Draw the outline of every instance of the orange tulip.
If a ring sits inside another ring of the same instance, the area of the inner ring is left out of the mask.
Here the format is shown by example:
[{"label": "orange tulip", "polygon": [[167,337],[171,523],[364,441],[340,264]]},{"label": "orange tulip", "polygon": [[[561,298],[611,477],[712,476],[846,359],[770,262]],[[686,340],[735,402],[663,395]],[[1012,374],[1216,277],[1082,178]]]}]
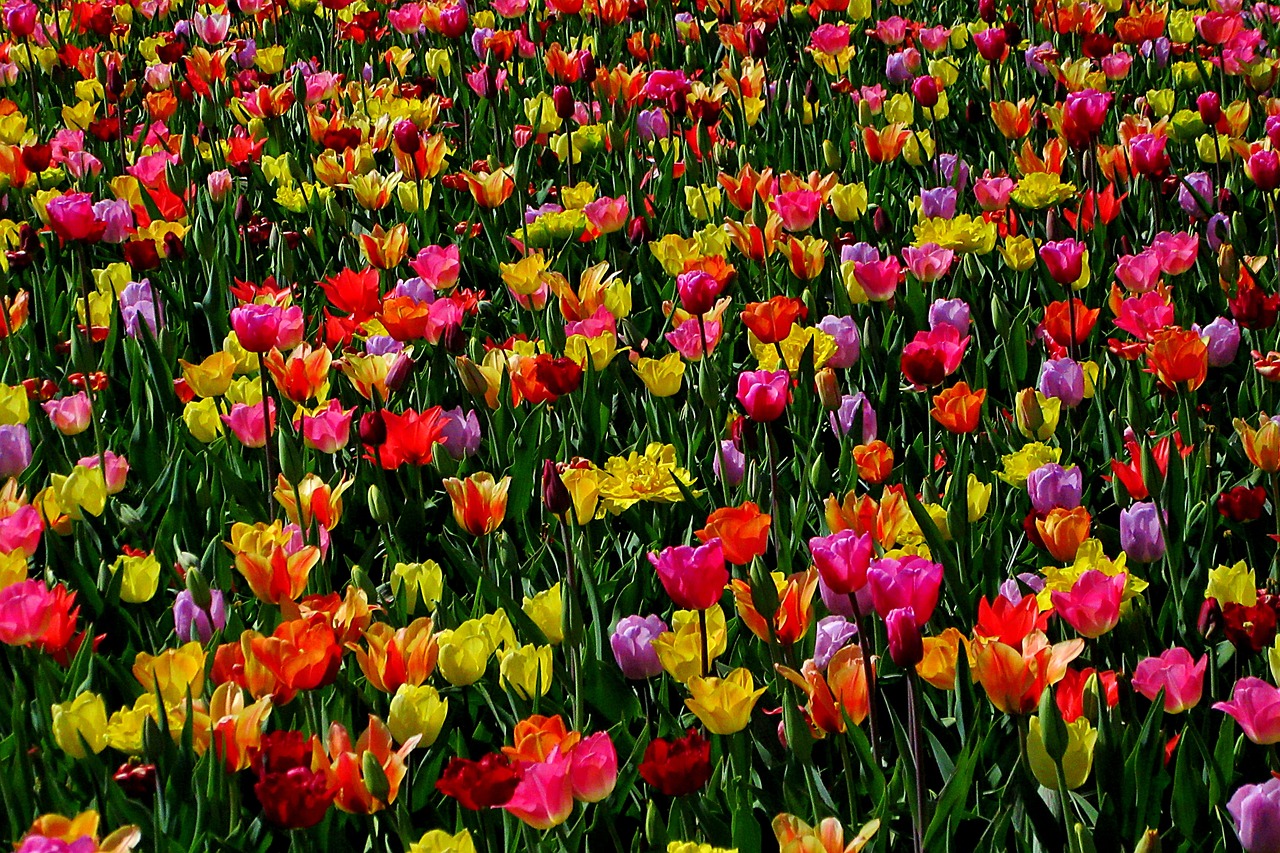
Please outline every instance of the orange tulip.
[{"label": "orange tulip", "polygon": [[562,718],[558,714],[550,717],[536,714],[516,723],[513,733],[513,746],[502,746],[502,752],[513,762],[541,763],[558,747],[562,755],[567,754],[580,740],[580,733],[568,731]]},{"label": "orange tulip", "polygon": [[998,101],[990,103],[992,119],[997,128],[1006,139],[1017,139],[1027,136],[1030,130],[1032,100],[1022,99],[1015,103],[1007,101]]},{"label": "orange tulip", "polygon": [[256,639],[262,639],[263,635],[256,631],[245,630],[237,642],[221,644],[215,652],[211,677],[214,682],[221,684],[231,682],[248,691],[257,699],[270,696],[275,705],[284,705],[293,699],[294,692],[280,684],[276,676],[255,657],[252,650],[252,642]]},{"label": "orange tulip", "polygon": [[344,648],[357,641],[368,627],[372,619],[372,609],[369,604],[367,594],[355,584],[349,584],[343,596],[335,592],[324,595],[312,595],[304,598],[294,607],[290,607],[291,602],[284,603],[281,608],[285,619],[309,618],[312,613],[322,614],[323,618],[334,630],[338,644]]},{"label": "orange tulip", "polygon": [[811,568],[807,571],[793,574],[784,580],[781,573],[772,573],[771,578],[775,585],[779,604],[771,620],[767,620],[757,611],[751,584],[741,579],[734,579],[731,583],[739,616],[751,631],[764,642],[770,642],[771,636],[786,648],[792,646],[807,633],[813,615],[812,598],[817,588],[818,578],[817,571]]},{"label": "orange tulip", "polygon": [[825,677],[812,660],[806,661],[800,673],[783,666],[777,666],[777,671],[802,690],[808,699],[805,709],[811,723],[820,733],[837,733],[846,731],[845,718],[858,726],[867,718],[870,708],[869,695],[861,650],[856,644],[837,651],[828,664]]},{"label": "orange tulip", "polygon": [[278,605],[285,600],[294,600],[305,590],[311,569],[320,561],[320,549],[311,545],[294,546],[292,535],[285,533],[282,523],[277,521],[269,525],[258,523],[252,526],[238,522],[232,526],[230,542],[225,543],[235,556],[235,566],[248,582],[255,595],[264,602]]},{"label": "orange tulip", "polygon": [[748,163],[739,172],[738,176],[734,177],[722,172],[718,176],[718,181],[723,188],[727,199],[738,209],[745,212],[752,209],[755,194],[759,191],[761,198],[766,201],[765,195],[772,183],[772,169],[767,168],[762,172],[756,172]]},{"label": "orange tulip", "polygon": [[726,219],[724,227],[733,245],[744,255],[758,263],[763,262],[765,258],[774,254],[782,237],[782,220],[776,213],[770,212],[763,229],[759,226],[750,222],[742,223]]},{"label": "orange tulip", "polygon": [[513,170],[507,166],[489,173],[477,175],[469,171],[462,172],[468,188],[477,204],[486,208],[495,208],[507,201],[514,189]]},{"label": "orange tulip", "polygon": [[1036,527],[1045,547],[1055,559],[1064,562],[1069,562],[1074,559],[1081,544],[1089,537],[1091,520],[1088,510],[1081,506],[1070,510],[1059,507],[1052,509],[1044,519],[1036,518]]},{"label": "orange tulip", "polygon": [[796,320],[807,316],[808,309],[800,299],[786,296],[776,296],[765,302],[757,302],[749,303],[741,314],[742,321],[762,344],[773,345],[787,339]]},{"label": "orange tulip", "polygon": [[300,526],[303,531],[310,531],[313,521],[330,531],[340,522],[343,510],[342,494],[355,482],[344,475],[335,487],[331,487],[314,474],[307,474],[298,485],[290,484],[283,474],[279,474],[277,484],[273,494],[291,522]]},{"label": "orange tulip", "polygon": [[951,627],[936,636],[923,638],[924,657],[916,666],[917,675],[933,686],[945,690],[954,689],[956,664],[961,646],[968,648],[968,641],[957,628]]},{"label": "orange tulip", "polygon": [[432,619],[422,616],[399,630],[384,622],[373,623],[364,633],[367,651],[352,643],[359,666],[372,686],[383,693],[394,693],[403,683],[418,686],[424,683],[434,670],[438,653],[438,646],[432,631]]},{"label": "orange tulip", "polygon": [[981,410],[986,397],[986,389],[971,391],[967,383],[961,381],[933,397],[934,406],[930,413],[934,420],[950,432],[956,434],[965,434],[973,432],[977,427],[981,418]]},{"label": "orange tulip", "polygon": [[332,352],[325,346],[315,349],[304,343],[292,352],[287,358],[277,349],[273,349],[264,356],[264,362],[281,394],[290,401],[300,404],[313,398],[323,401],[328,392],[330,367],[332,363]]},{"label": "orange tulip", "polygon": [[1056,683],[1063,678],[1068,664],[1083,651],[1084,641],[1080,638],[1052,645],[1042,632],[1036,631],[1027,637],[1021,650],[996,640],[976,639],[967,647],[974,679],[981,683],[993,705],[1004,713],[1029,714],[1037,709],[1041,694],[1045,687]]},{"label": "orange tulip", "polygon": [[807,281],[818,277],[824,269],[828,243],[824,240],[810,236],[799,239],[790,236],[788,244],[788,259],[791,271],[798,278]]},{"label": "orange tulip", "polygon": [[[368,727],[353,747],[348,730],[338,722],[331,725],[328,740],[328,773],[331,789],[338,790],[333,804],[343,811],[359,814],[371,814],[381,810],[395,801],[402,781],[407,771],[406,759],[421,737],[414,735],[396,751],[392,751],[393,739],[385,724],[375,716],[370,715]],[[370,756],[379,766],[382,779],[370,780],[365,777],[366,759]],[[323,765],[326,757],[322,754],[313,758],[313,767],[317,760]]]},{"label": "orange tulip", "polygon": [[878,503],[868,495],[859,496],[853,491],[849,491],[841,502],[833,494],[825,500],[825,518],[828,529],[833,533],[848,529],[854,530],[858,535],[874,531],[878,509]]},{"label": "orange tulip", "polygon": [[381,225],[375,225],[372,232],[360,235],[361,248],[370,265],[378,269],[387,270],[397,267],[405,256],[408,246],[408,226],[401,222],[389,230],[384,230]]},{"label": "orange tulip", "polygon": [[512,479],[508,476],[497,482],[489,472],[480,472],[462,480],[450,477],[443,482],[452,501],[454,517],[459,526],[473,536],[483,536],[495,532],[501,525],[505,517],[507,502],[507,493]]},{"label": "orange tulip", "polygon": [[252,655],[277,678],[281,685],[293,692],[315,689],[334,682],[341,660],[341,648],[337,643],[334,631],[321,617],[315,616],[309,618],[287,621],[278,626],[271,637],[254,637],[251,642]]},{"label": "orange tulip", "polygon": [[1166,328],[1154,333],[1152,342],[1147,351],[1148,372],[1155,374],[1161,385],[1171,391],[1181,390],[1196,391],[1206,380],[1208,365],[1208,351],[1206,342],[1194,331],[1175,328]]},{"label": "orange tulip", "polygon": [[1257,430],[1238,417],[1234,421],[1235,430],[1240,436],[1247,456],[1252,464],[1261,470],[1272,474],[1280,472],[1280,426],[1265,413],[1260,415],[1260,424]]},{"label": "orange tulip", "polygon": [[728,507],[715,510],[707,518],[706,526],[695,533],[704,544],[714,538],[720,538],[726,560],[735,565],[748,565],[755,557],[763,555],[767,551],[771,516],[761,513],[757,505],[749,501],[738,507]]},{"label": "orange tulip", "polygon": [[892,123],[878,131],[871,127],[865,127],[863,131],[863,141],[870,161],[874,163],[880,163],[892,161],[898,157],[910,136],[910,131],[901,123]]},{"label": "orange tulip", "polygon": [[375,316],[393,339],[404,342],[425,338],[430,320],[430,304],[418,301],[409,296],[392,296],[383,300],[380,310]]},{"label": "orange tulip", "polygon": [[884,442],[880,440],[875,440],[869,444],[856,446],[853,451],[853,457],[859,473],[859,477],[870,484],[879,484],[886,480],[892,471],[894,460],[893,450]]},{"label": "orange tulip", "polygon": [[246,706],[241,686],[232,682],[225,682],[216,689],[210,702],[209,717],[213,724],[213,742],[217,753],[222,759],[228,771],[233,773],[249,768],[258,749],[265,724],[272,710],[272,697],[266,696]]}]

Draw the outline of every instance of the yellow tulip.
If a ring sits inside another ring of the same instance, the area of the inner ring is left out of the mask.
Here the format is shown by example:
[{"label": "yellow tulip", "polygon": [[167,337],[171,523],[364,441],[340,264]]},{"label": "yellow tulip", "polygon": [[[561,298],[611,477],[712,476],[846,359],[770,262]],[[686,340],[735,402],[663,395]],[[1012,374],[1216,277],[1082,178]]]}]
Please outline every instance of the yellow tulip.
[{"label": "yellow tulip", "polygon": [[529,644],[513,649],[502,658],[500,669],[503,683],[513,689],[521,698],[529,699],[535,695],[546,695],[550,689],[552,678],[552,649],[551,645],[539,646]]},{"label": "yellow tulip", "polygon": [[417,744],[422,747],[430,747],[437,739],[445,722],[448,709],[448,700],[440,697],[436,689],[428,685],[417,686],[406,683],[398,688],[391,702],[387,725],[394,739],[401,744],[416,736],[421,737]]},{"label": "yellow tulip", "polygon": [[562,617],[563,611],[563,598],[561,592],[561,585],[557,582],[553,586],[531,598],[523,597],[523,611],[535,624],[551,645],[557,645],[563,641]]},{"label": "yellow tulip", "polygon": [[494,647],[479,620],[468,620],[452,631],[443,631],[437,637],[439,652],[437,663],[441,673],[450,684],[456,686],[468,686],[483,676]]},{"label": "yellow tulip", "polygon": [[443,576],[441,566],[434,560],[428,560],[422,563],[397,563],[392,570],[390,582],[392,593],[398,597],[403,589],[406,599],[407,609],[410,614],[416,613],[420,605],[426,612],[434,611],[443,593]]},{"label": "yellow tulip", "polygon": [[104,700],[93,692],[82,692],[73,700],[52,706],[52,729],[55,740],[60,749],[75,758],[82,759],[86,757],[85,745],[95,754],[100,753],[106,746],[107,715]]},{"label": "yellow tulip", "polygon": [[685,370],[685,364],[677,351],[657,359],[641,358],[632,369],[642,381],[650,394],[656,397],[669,397],[679,392]]},{"label": "yellow tulip", "polygon": [[764,688],[754,689],[753,676],[747,668],[739,667],[723,678],[695,676],[688,684],[692,696],[684,703],[698,718],[708,730],[716,734],[727,735],[738,732],[748,725],[751,713],[760,695],[764,694]]},{"label": "yellow tulip", "polygon": [[[1068,789],[1074,790],[1084,784],[1090,774],[1097,734],[1086,717],[1081,716],[1066,726],[1068,734],[1068,746],[1062,761],[1064,781]],[[1041,733],[1040,718],[1032,715],[1029,722],[1030,730],[1027,746],[1031,768],[1037,780],[1045,787],[1055,790],[1060,789],[1056,766],[1046,749]]]}]

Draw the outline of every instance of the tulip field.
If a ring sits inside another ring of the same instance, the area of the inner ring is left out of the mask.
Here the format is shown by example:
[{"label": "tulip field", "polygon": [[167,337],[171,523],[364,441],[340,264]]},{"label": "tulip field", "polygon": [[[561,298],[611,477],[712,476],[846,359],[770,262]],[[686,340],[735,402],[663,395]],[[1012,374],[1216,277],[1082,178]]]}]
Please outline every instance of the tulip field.
[{"label": "tulip field", "polygon": [[626,851],[1280,853],[1280,49],[1280,4],[1234,0],[810,0],[0,0],[0,843],[23,853]]}]

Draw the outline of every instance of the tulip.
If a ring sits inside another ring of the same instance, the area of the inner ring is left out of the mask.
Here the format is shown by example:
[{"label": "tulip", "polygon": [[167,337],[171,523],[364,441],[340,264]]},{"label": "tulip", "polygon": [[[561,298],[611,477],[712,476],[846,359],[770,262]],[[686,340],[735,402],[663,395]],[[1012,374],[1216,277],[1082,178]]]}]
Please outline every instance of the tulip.
[{"label": "tulip", "polygon": [[859,534],[851,530],[843,530],[824,537],[814,537],[809,540],[809,547],[814,563],[824,584],[836,595],[847,596],[863,588],[867,582],[867,573],[874,555],[874,538],[869,534]]},{"label": "tulip", "polygon": [[[1067,737],[1066,750],[1061,759],[1063,781],[1068,789],[1073,790],[1083,785],[1091,772],[1094,749],[1098,735],[1087,717],[1081,717],[1065,725]],[[1028,758],[1034,775],[1041,785],[1052,790],[1059,790],[1059,784],[1057,764],[1047,750],[1043,734],[1044,730],[1039,716],[1032,716],[1029,723],[1030,727],[1027,743]]]},{"label": "tulip", "polygon": [[745,474],[745,455],[733,440],[722,440],[713,459],[713,471],[720,480],[729,488],[736,488],[741,482]]},{"label": "tulip", "polygon": [[1193,323],[1192,330],[1206,341],[1208,365],[1212,367],[1225,367],[1234,362],[1241,339],[1240,327],[1234,320],[1224,317],[1218,317],[1203,327]]},{"label": "tulip", "polygon": [[496,648],[478,620],[468,620],[452,631],[442,632],[437,638],[439,649],[437,663],[441,673],[450,684],[456,686],[467,686],[474,683],[484,675],[490,657]]},{"label": "tulip", "polygon": [[81,192],[70,192],[57,196],[48,202],[45,209],[51,229],[64,241],[82,241],[86,243],[94,243],[101,239],[106,229],[106,224],[97,218],[94,205],[89,194]]},{"label": "tulip", "polygon": [[1280,184],[1280,157],[1273,151],[1263,149],[1255,152],[1246,161],[1246,171],[1257,187],[1265,193],[1273,192]]},{"label": "tulip", "polygon": [[681,796],[697,792],[709,781],[712,771],[710,759],[711,744],[694,729],[689,729],[685,737],[674,739],[655,738],[649,742],[638,768],[641,778],[648,784],[666,796]]},{"label": "tulip", "polygon": [[1062,111],[1062,133],[1069,145],[1074,148],[1081,149],[1090,145],[1100,132],[1111,104],[1112,95],[1091,88],[1067,94]]},{"label": "tulip", "polygon": [[48,401],[42,404],[42,408],[48,416],[53,426],[63,435],[72,436],[82,433],[91,425],[92,407],[88,394],[82,391],[76,394]]},{"label": "tulip", "polygon": [[19,476],[30,466],[33,456],[33,450],[28,429],[24,424],[2,424],[0,428],[0,479],[7,479]]},{"label": "tulip", "polygon": [[251,303],[236,307],[231,311],[230,320],[240,346],[250,353],[265,353],[274,348],[283,351],[294,349],[303,341],[303,315],[300,306],[281,307],[276,305]]},{"label": "tulip", "polygon": [[831,413],[829,418],[833,431],[842,436],[854,433],[856,440],[863,444],[868,444],[876,440],[878,425],[876,414],[864,392],[856,394],[840,396],[838,409]]},{"label": "tulip", "polygon": [[679,392],[686,366],[679,352],[675,352],[658,359],[640,358],[632,369],[641,379],[649,393],[656,397],[670,397]]},{"label": "tulip", "polygon": [[73,700],[52,706],[52,730],[55,741],[61,750],[76,759],[84,759],[87,754],[86,748],[95,754],[102,752],[106,748],[107,715],[104,700],[96,694],[89,692],[82,692]]},{"label": "tulip", "polygon": [[1227,810],[1231,814],[1237,836],[1246,853],[1280,853],[1280,779],[1272,778],[1263,783],[1241,786],[1227,803]]},{"label": "tulip", "polygon": [[504,522],[507,504],[507,493],[511,483],[509,476],[496,481],[489,472],[480,472],[465,479],[449,478],[443,482],[452,502],[454,518],[458,525],[470,535],[478,537],[494,533]]},{"label": "tulip", "polygon": [[625,677],[636,680],[650,678],[661,673],[663,668],[652,642],[660,635],[670,630],[667,625],[658,615],[643,616],[633,615],[619,620],[609,640],[615,660]]},{"label": "tulip", "polygon": [[1058,398],[1065,407],[1073,408],[1084,400],[1085,379],[1083,370],[1077,362],[1070,358],[1064,357],[1047,361],[1042,365],[1038,385],[1040,394],[1047,398]]},{"label": "tulip", "polygon": [[921,627],[929,621],[937,604],[944,570],[941,565],[916,556],[875,560],[867,574],[867,580],[871,588],[875,609],[883,618],[895,610],[902,609],[910,611],[916,620],[917,627]]},{"label": "tulip", "polygon": [[[428,831],[416,842],[409,846],[407,853],[476,853],[475,843],[468,830],[464,829],[454,835],[440,829]],[[391,17],[392,11],[387,16]]]},{"label": "tulip", "polygon": [[699,270],[681,273],[677,278],[677,291],[682,307],[692,315],[701,316],[711,312],[725,285],[709,273]]},{"label": "tulip", "polygon": [[395,740],[403,744],[416,737],[418,746],[428,747],[435,743],[441,731],[448,712],[448,699],[442,699],[435,688],[428,685],[416,685],[405,683],[397,688],[391,702],[387,722],[388,728]]},{"label": "tulip", "polygon": [[1084,641],[1079,639],[1051,645],[1043,633],[1035,630],[1022,640],[1021,649],[1000,641],[980,638],[967,647],[973,674],[982,685],[993,705],[1004,713],[1027,714],[1032,712],[1038,707],[1044,687],[1062,680],[1068,664],[1083,651]]},{"label": "tulip", "polygon": [[701,547],[679,546],[670,546],[659,552],[651,552],[647,558],[655,568],[666,592],[678,608],[689,610],[707,610],[718,602],[730,578],[721,541],[713,538]]},{"label": "tulip", "polygon": [[300,733],[280,731],[263,735],[262,747],[255,761],[257,776],[254,792],[263,809],[263,816],[270,822],[285,829],[300,829],[310,827],[320,822],[337,795],[337,791],[330,785],[328,774],[321,770],[311,769],[312,751]]},{"label": "tulip", "polygon": [[536,695],[541,696],[546,695],[550,690],[552,678],[552,649],[551,645],[539,646],[528,644],[511,650],[502,657],[500,669],[503,683],[513,689],[517,695],[527,700]]},{"label": "tulip", "polygon": [[790,398],[790,374],[785,369],[774,372],[760,370],[758,371],[745,371],[739,374],[737,386],[737,399],[742,406],[748,418],[757,422],[771,422],[781,417]]},{"label": "tulip", "polygon": [[183,640],[197,640],[203,644],[208,644],[214,631],[225,627],[227,619],[225,600],[222,591],[214,589],[208,590],[208,601],[204,606],[198,605],[190,589],[183,589],[176,598],[173,607],[176,635]]},{"label": "tulip", "polygon": [[126,603],[144,603],[153,597],[158,589],[160,574],[160,566],[154,554],[123,553],[108,567],[112,577],[119,572],[123,572],[119,589],[120,600]]},{"label": "tulip", "polygon": [[435,668],[439,651],[438,644],[432,634],[432,620],[421,616],[403,628],[397,629],[384,622],[376,622],[362,633],[368,649],[353,646],[359,667],[371,686],[384,693],[396,692],[402,684],[419,685],[425,682]]},{"label": "tulip", "polygon": [[928,331],[919,331],[903,349],[901,357],[901,367],[904,377],[918,390],[937,386],[960,367],[970,338],[961,336],[954,326],[944,324]]},{"label": "tulip", "polygon": [[1250,740],[1261,745],[1280,743],[1280,688],[1274,687],[1259,678],[1248,676],[1237,681],[1234,687],[1232,701],[1214,703],[1213,708],[1227,713],[1235,719]]},{"label": "tulip", "polygon": [[836,345],[836,353],[827,360],[827,366],[838,369],[850,367],[858,361],[861,353],[861,340],[857,325],[851,316],[838,317],[834,315],[827,315],[816,324],[817,328],[833,338]]},{"label": "tulip", "polygon": [[1020,433],[1028,439],[1043,441],[1051,437],[1055,432],[1059,423],[1063,400],[1057,397],[1049,397],[1037,389],[1027,388],[1018,392],[1015,398],[1015,421]]},{"label": "tulip", "polygon": [[1098,570],[1089,570],[1080,575],[1068,592],[1052,591],[1051,600],[1056,612],[1083,636],[1094,639],[1110,631],[1119,621],[1121,604],[1127,578],[1125,573],[1110,575]]},{"label": "tulip", "polygon": [[704,528],[694,533],[704,545],[714,539],[719,539],[725,560],[737,566],[749,565],[754,558],[764,555],[767,550],[771,516],[761,513],[757,504],[747,502],[738,507],[726,507],[715,510],[708,517]]},{"label": "tulip", "polygon": [[1129,558],[1141,562],[1153,562],[1165,555],[1166,546],[1162,526],[1155,503],[1150,502],[1139,502],[1120,513],[1120,532],[1122,548]]},{"label": "tulip", "polygon": [[615,746],[607,732],[599,732],[582,739],[570,752],[570,780],[574,799],[586,803],[595,803],[606,799],[614,790],[618,773],[618,758]]},{"label": "tulip", "polygon": [[556,646],[564,640],[562,621],[564,607],[559,581],[553,586],[531,598],[526,596],[523,600],[523,611],[543,634],[549,643]]},{"label": "tulip", "polygon": [[1208,659],[1206,655],[1195,661],[1189,651],[1179,646],[1166,651],[1155,657],[1149,657],[1140,661],[1135,669],[1131,682],[1135,691],[1153,702],[1163,689],[1165,712],[1172,714],[1181,713],[1194,707],[1200,702]]},{"label": "tulip", "polygon": [[895,664],[905,669],[916,666],[924,658],[924,650],[920,631],[913,608],[909,607],[892,609],[885,617],[890,656]]},{"label": "tulip", "polygon": [[1048,463],[1033,470],[1027,477],[1026,488],[1035,512],[1042,515],[1046,515],[1055,508],[1072,509],[1080,505],[1083,483],[1083,471],[1077,466],[1064,468],[1056,463]]},{"label": "tulip", "polygon": [[814,655],[813,660],[818,669],[825,669],[835,653],[857,639],[857,625],[840,615],[829,615],[819,620],[817,624]]},{"label": "tulip", "polygon": [[465,808],[475,811],[486,808],[502,806],[510,800],[523,774],[510,764],[509,758],[500,753],[489,753],[476,762],[455,756],[447,764],[436,783],[436,789],[447,796],[454,798]]},{"label": "tulip", "polygon": [[798,189],[793,191],[782,193],[775,197],[770,206],[779,216],[785,229],[793,233],[806,231],[814,224],[822,205],[822,195],[809,189]]},{"label": "tulip", "polygon": [[1262,414],[1260,418],[1260,425],[1256,430],[1238,417],[1233,422],[1235,430],[1239,434],[1247,456],[1254,466],[1265,472],[1274,474],[1280,471],[1280,421]]},{"label": "tulip", "polygon": [[684,702],[710,732],[728,736],[742,730],[749,724],[751,711],[766,688],[754,689],[754,681],[751,671],[740,666],[723,678],[696,676],[688,683],[691,697]]},{"label": "tulip", "polygon": [[1196,331],[1174,328],[1165,328],[1153,333],[1147,355],[1149,373],[1154,373],[1163,387],[1170,390],[1195,391],[1205,382],[1209,365],[1207,344]]},{"label": "tulip", "polygon": [[952,434],[967,434],[976,430],[981,420],[981,410],[987,394],[986,389],[971,391],[967,382],[961,381],[933,397],[934,406],[930,411],[931,417]]},{"label": "tulip", "polygon": [[1083,275],[1083,263],[1086,250],[1085,244],[1073,238],[1069,238],[1061,241],[1044,243],[1040,248],[1039,254],[1054,281],[1062,285],[1074,285]]},{"label": "tulip", "polygon": [[572,782],[570,776],[571,758],[557,752],[546,761],[527,766],[509,801],[503,805],[504,809],[531,827],[541,830],[550,829],[563,823],[572,812],[574,803]]}]

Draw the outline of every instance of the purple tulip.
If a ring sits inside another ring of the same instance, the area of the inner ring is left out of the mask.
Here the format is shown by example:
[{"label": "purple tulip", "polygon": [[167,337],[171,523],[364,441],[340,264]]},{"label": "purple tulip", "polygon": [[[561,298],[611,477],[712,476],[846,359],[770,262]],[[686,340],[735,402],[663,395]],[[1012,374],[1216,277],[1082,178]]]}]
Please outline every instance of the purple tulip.
[{"label": "purple tulip", "polygon": [[1120,528],[1121,546],[1130,559],[1145,563],[1153,562],[1165,555],[1166,547],[1158,510],[1153,502],[1137,502],[1120,514]]},{"label": "purple tulip", "polygon": [[0,478],[6,479],[18,476],[24,472],[32,461],[33,451],[28,430],[24,424],[15,424],[11,425],[0,425]]},{"label": "purple tulip", "polygon": [[655,108],[641,111],[637,118],[637,127],[642,142],[647,142],[662,138],[667,138],[671,133],[666,115],[663,110]]},{"label": "purple tulip", "polygon": [[1241,338],[1241,334],[1238,324],[1232,319],[1225,317],[1219,317],[1203,327],[1193,323],[1192,329],[1203,338],[1207,338],[1208,358],[1209,365],[1215,367],[1223,367],[1232,363],[1236,357]]},{"label": "purple tulip", "polygon": [[1076,361],[1065,357],[1046,361],[1043,365],[1040,373],[1038,386],[1041,393],[1048,397],[1055,397],[1062,401],[1062,405],[1072,408],[1080,404],[1084,398],[1084,376],[1083,369]]},{"label": "purple tulip", "polygon": [[1237,790],[1228,803],[1227,808],[1233,819],[1237,836],[1246,853],[1280,853],[1280,779],[1272,778],[1263,783],[1244,786]]},{"label": "purple tulip", "polygon": [[956,154],[944,153],[937,156],[937,168],[947,187],[955,188],[959,193],[964,193],[967,189],[970,176],[970,172],[968,164]]},{"label": "purple tulip", "polygon": [[842,436],[849,434],[856,427],[860,427],[861,444],[868,444],[876,439],[878,432],[877,416],[864,392],[860,392],[854,395],[844,395],[839,409],[829,416],[832,429]]},{"label": "purple tulip", "polygon": [[827,366],[834,368],[848,368],[857,362],[861,353],[860,334],[855,320],[850,316],[838,317],[834,315],[827,315],[817,323],[817,328],[834,338],[837,349],[835,354],[827,361]]},{"label": "purple tulip", "polygon": [[1007,580],[1000,586],[1000,595],[1015,605],[1021,603],[1028,593],[1034,595],[1044,590],[1045,585],[1044,580],[1039,575],[1032,573],[1022,573],[1017,576]]},{"label": "purple tulip", "polygon": [[825,669],[834,654],[854,641],[857,636],[857,625],[840,615],[828,615],[817,622],[815,649],[813,660],[818,669]]},{"label": "purple tulip", "polygon": [[463,412],[461,407],[442,412],[446,419],[440,443],[447,454],[456,461],[476,454],[480,447],[482,437],[478,418],[475,411]]},{"label": "purple tulip", "polygon": [[1083,486],[1083,477],[1081,469],[1077,466],[1066,469],[1056,463],[1049,463],[1032,471],[1026,482],[1027,491],[1036,512],[1043,515],[1055,508],[1071,509],[1080,506]]},{"label": "purple tulip", "polygon": [[208,644],[215,630],[221,630],[226,624],[227,618],[224,598],[221,590],[209,589],[210,601],[207,608],[200,608],[189,590],[184,589],[176,597],[173,608],[176,633],[183,642],[197,640],[203,644]]},{"label": "purple tulip", "polygon": [[713,461],[713,470],[717,477],[729,487],[735,487],[741,483],[745,472],[745,455],[738,449],[733,441],[728,439],[720,441],[720,448]]},{"label": "purple tulip", "polygon": [[1178,202],[1182,210],[1195,219],[1200,220],[1207,219],[1212,212],[1214,193],[1212,179],[1206,172],[1196,172],[1185,175],[1178,191]]},{"label": "purple tulip", "polygon": [[163,312],[148,278],[141,281],[128,283],[122,291],[119,300],[119,304],[127,336],[137,338],[144,323],[154,338],[163,324]]},{"label": "purple tulip", "polygon": [[876,263],[881,260],[879,250],[869,243],[862,242],[842,246],[841,251],[841,263],[855,262],[866,263]]},{"label": "purple tulip", "polygon": [[633,614],[620,620],[610,638],[610,643],[616,662],[626,678],[639,680],[652,677],[662,672],[662,666],[652,643],[661,634],[669,630],[667,624],[657,615],[642,616]]},{"label": "purple tulip", "polygon": [[958,198],[957,190],[950,187],[934,188],[921,191],[921,213],[926,218],[941,218],[949,220],[955,217]]},{"label": "purple tulip", "polygon": [[930,306],[928,319],[931,330],[935,330],[941,325],[953,326],[961,336],[968,335],[971,320],[970,307],[966,301],[958,299],[938,299]]}]

